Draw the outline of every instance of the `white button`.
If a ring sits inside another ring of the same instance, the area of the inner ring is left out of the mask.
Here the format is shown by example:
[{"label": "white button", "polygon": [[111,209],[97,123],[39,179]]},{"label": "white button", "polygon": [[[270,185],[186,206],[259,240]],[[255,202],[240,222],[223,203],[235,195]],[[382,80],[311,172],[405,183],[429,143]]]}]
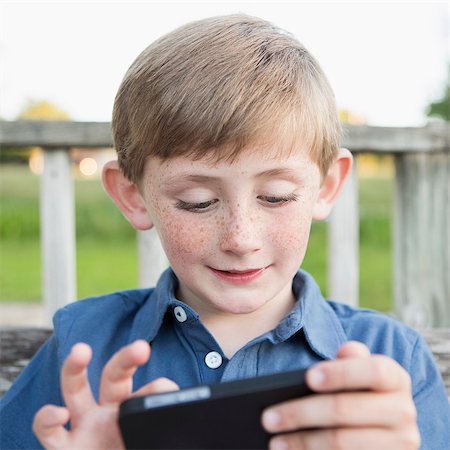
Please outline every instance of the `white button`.
[{"label": "white button", "polygon": [[176,306],[173,311],[176,318],[179,322],[185,322],[187,319],[187,315],[184,309],[180,306]]},{"label": "white button", "polygon": [[215,369],[219,367],[222,363],[222,357],[218,352],[212,351],[205,356],[205,362],[208,367],[212,369]]}]

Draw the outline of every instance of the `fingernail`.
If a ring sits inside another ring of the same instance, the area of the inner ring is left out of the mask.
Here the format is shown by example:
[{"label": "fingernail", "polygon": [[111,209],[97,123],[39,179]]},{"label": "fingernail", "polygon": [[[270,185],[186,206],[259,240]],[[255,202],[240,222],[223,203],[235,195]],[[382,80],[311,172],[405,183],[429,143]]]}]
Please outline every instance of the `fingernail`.
[{"label": "fingernail", "polygon": [[314,368],[310,370],[309,375],[309,381],[312,388],[318,388],[322,387],[325,383],[326,376],[325,375],[324,371],[318,368]]},{"label": "fingernail", "polygon": [[270,442],[270,450],[288,450],[288,444],[286,440],[278,437],[273,439]]},{"label": "fingernail", "polygon": [[265,427],[268,431],[276,431],[281,421],[281,416],[277,411],[273,410],[267,410],[263,415],[263,423]]}]

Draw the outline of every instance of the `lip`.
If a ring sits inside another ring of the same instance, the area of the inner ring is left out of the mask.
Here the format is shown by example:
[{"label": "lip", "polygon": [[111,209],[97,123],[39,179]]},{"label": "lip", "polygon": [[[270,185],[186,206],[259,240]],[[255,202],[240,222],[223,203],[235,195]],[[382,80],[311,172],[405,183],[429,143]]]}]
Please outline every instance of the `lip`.
[{"label": "lip", "polygon": [[209,267],[212,272],[215,276],[221,280],[234,284],[248,284],[252,282],[261,276],[267,268],[267,267],[253,269],[239,270],[235,269],[225,270],[221,270]]}]

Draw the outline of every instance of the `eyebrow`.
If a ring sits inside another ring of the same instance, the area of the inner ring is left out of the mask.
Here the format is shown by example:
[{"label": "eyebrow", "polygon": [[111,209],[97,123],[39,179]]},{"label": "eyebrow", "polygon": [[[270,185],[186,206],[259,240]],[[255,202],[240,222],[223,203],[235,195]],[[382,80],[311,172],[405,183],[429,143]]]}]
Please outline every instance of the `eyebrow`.
[{"label": "eyebrow", "polygon": [[180,174],[168,178],[163,184],[168,185],[178,184],[182,183],[191,182],[201,183],[213,181],[217,179],[217,177],[213,177],[205,175],[185,174]]},{"label": "eyebrow", "polygon": [[[163,184],[170,186],[192,182],[195,183],[204,183],[217,181],[218,177],[196,174],[178,174],[167,179]],[[289,180],[299,181],[299,176],[296,170],[289,168],[274,168],[259,173],[255,175],[255,178],[259,178],[280,177]]]},{"label": "eyebrow", "polygon": [[257,174],[257,177],[276,177],[276,176],[284,178],[293,179],[293,178],[298,179],[298,172],[290,168],[276,168],[274,169],[270,169],[261,173]]}]

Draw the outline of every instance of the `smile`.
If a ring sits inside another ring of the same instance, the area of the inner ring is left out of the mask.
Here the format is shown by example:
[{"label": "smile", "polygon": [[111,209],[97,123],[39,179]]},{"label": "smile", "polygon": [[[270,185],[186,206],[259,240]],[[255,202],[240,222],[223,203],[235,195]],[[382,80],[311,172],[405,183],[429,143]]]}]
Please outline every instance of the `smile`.
[{"label": "smile", "polygon": [[215,276],[221,280],[229,282],[235,284],[247,284],[253,281],[263,274],[267,267],[259,268],[255,269],[239,270],[230,269],[232,270],[220,270],[210,267],[210,269]]}]

